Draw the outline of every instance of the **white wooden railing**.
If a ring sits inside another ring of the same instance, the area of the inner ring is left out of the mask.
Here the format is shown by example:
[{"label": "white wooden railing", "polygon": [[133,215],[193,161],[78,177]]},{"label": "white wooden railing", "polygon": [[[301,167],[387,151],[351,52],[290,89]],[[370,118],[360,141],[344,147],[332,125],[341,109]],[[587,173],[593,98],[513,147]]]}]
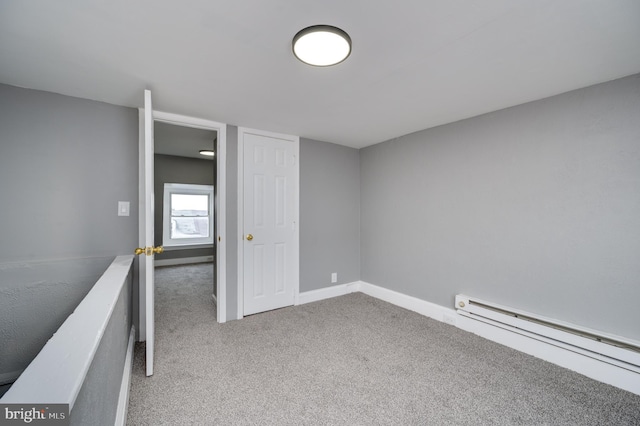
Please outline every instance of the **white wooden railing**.
[{"label": "white wooden railing", "polygon": [[[55,403],[68,404],[71,411],[72,410],[90,368],[124,286],[130,279],[130,274],[134,257],[130,255],[116,257],[112,263],[70,316],[69,316],[3,397],[0,402],[7,403],[51,404]],[[129,353],[133,342],[133,328],[129,337]],[[124,364],[131,361],[128,356]],[[128,393],[128,382],[126,388]]]}]

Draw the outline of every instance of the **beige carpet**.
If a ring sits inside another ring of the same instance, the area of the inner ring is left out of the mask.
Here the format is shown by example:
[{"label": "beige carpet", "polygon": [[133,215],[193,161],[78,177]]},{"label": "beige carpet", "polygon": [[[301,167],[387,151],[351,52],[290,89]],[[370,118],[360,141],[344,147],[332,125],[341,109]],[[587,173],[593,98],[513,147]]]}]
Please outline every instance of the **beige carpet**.
[{"label": "beige carpet", "polygon": [[640,425],[640,397],[604,384],[441,323],[361,294],[354,294],[310,304],[273,311],[218,325],[211,296],[212,278],[211,264],[157,269],[155,375],[148,379],[144,375],[144,345],[136,346],[128,419],[130,425],[526,425]]}]

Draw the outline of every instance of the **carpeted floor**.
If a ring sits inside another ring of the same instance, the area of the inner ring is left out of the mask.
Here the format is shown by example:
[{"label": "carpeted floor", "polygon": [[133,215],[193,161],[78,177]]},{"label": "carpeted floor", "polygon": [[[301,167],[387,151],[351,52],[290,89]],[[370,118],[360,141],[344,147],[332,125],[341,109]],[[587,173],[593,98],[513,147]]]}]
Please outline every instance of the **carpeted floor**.
[{"label": "carpeted floor", "polygon": [[309,304],[277,310],[218,325],[211,296],[212,268],[210,264],[156,269],[156,355],[155,374],[149,378],[144,377],[144,345],[136,346],[127,425],[544,425],[640,425],[640,397],[438,322],[359,293]]}]

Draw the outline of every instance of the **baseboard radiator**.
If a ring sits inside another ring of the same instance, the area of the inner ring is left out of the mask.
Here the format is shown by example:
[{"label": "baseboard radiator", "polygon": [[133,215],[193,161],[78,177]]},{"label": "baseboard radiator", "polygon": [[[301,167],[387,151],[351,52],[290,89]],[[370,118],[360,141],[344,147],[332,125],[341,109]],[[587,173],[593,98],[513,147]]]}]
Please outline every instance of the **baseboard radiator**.
[{"label": "baseboard radiator", "polygon": [[455,304],[458,313],[468,318],[479,321],[584,355],[616,366],[640,374],[640,343],[632,340],[563,322],[554,320],[481,300],[464,295],[456,295]]}]

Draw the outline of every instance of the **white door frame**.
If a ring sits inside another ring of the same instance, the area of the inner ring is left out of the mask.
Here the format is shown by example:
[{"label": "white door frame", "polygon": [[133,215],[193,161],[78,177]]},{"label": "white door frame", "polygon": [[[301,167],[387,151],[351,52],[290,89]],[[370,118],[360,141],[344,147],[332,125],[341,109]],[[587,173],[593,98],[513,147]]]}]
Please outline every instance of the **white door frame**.
[{"label": "white door frame", "polygon": [[[227,248],[226,239],[226,151],[227,147],[226,132],[226,124],[210,120],[197,118],[153,110],[153,120],[179,126],[216,131],[217,135],[216,156],[216,187],[215,210],[217,239],[216,244],[216,268],[217,274],[216,278],[217,292],[217,323],[226,323],[226,252]],[[140,324],[141,331],[146,329],[141,309]],[[142,332],[139,339],[143,340]],[[142,297],[140,303],[142,310]],[[142,181],[138,184],[143,185]]]},{"label": "white door frame", "polygon": [[[237,156],[238,164],[238,179],[237,200],[238,204],[237,215],[238,232],[237,273],[238,278],[237,287],[237,319],[242,319],[244,315],[244,218],[243,212],[244,206],[244,134],[248,133],[263,136],[276,138],[290,140],[296,145],[296,150],[299,154],[299,136],[290,135],[271,132],[243,127],[238,127],[238,152]],[[299,305],[299,215],[300,195],[299,158],[295,158],[295,169],[297,182],[295,192],[294,221],[296,225],[296,237],[294,242],[295,254],[295,261],[293,266],[295,279],[294,286],[294,305]]]}]

